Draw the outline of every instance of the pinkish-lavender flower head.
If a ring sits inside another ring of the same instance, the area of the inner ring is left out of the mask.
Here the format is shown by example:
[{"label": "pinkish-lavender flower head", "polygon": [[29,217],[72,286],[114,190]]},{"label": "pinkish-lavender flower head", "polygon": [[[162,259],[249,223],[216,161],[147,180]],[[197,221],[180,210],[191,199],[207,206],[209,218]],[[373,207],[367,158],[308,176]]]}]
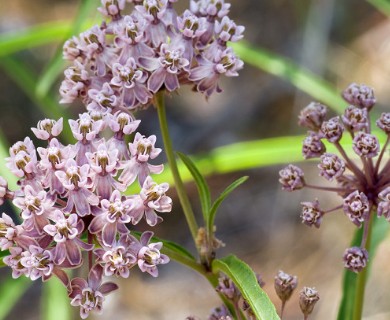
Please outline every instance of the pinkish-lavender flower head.
[{"label": "pinkish-lavender flower head", "polygon": [[303,223],[309,226],[313,226],[313,225],[317,228],[319,228],[322,221],[322,218],[324,214],[324,212],[320,209],[318,200],[317,199],[313,202],[301,202],[302,208],[301,216],[302,222]]},{"label": "pinkish-lavender flower head", "polygon": [[386,133],[389,134],[390,132],[390,113],[382,113],[380,117],[376,122],[377,126],[381,129]]},{"label": "pinkish-lavender flower head", "polygon": [[374,95],[373,89],[363,84],[360,85],[355,83],[351,83],[346,90],[344,90],[342,95],[345,100],[349,103],[357,107],[363,108],[367,108],[369,110],[368,111],[375,105],[376,101],[376,99]]},{"label": "pinkish-lavender flower head", "polygon": [[338,179],[341,175],[342,176],[345,170],[345,162],[335,154],[327,153],[323,155],[322,155],[320,159],[321,161],[318,167],[320,170],[320,176],[322,176],[331,182],[334,178]]},{"label": "pinkish-lavender flower head", "polygon": [[302,151],[303,157],[306,159],[315,158],[319,157],[326,151],[326,147],[322,141],[321,140],[321,136],[318,134],[314,132],[310,132],[310,134],[303,139]]},{"label": "pinkish-lavender flower head", "polygon": [[320,103],[316,102],[312,102],[307,106],[301,110],[300,114],[298,117],[298,124],[303,127],[305,127],[311,130],[315,131],[319,131],[323,122],[325,119],[327,113],[327,109],[326,106]]},{"label": "pinkish-lavender flower head", "polygon": [[304,287],[300,292],[299,298],[299,302],[301,310],[305,317],[308,317],[312,312],[316,303],[317,303],[320,298],[318,293],[316,289],[314,288]]},{"label": "pinkish-lavender flower head", "polygon": [[368,128],[368,114],[367,109],[363,109],[353,106],[348,106],[341,118],[345,128],[350,131],[352,132],[356,132],[363,129]]},{"label": "pinkish-lavender flower head", "polygon": [[302,170],[298,167],[290,164],[290,165],[279,171],[279,175],[280,177],[279,181],[282,185],[282,189],[284,190],[291,191],[298,190],[304,187],[305,184],[304,179],[304,174]]},{"label": "pinkish-lavender flower head", "polygon": [[26,270],[25,272],[26,276],[30,277],[33,281],[39,278],[46,276],[46,277],[50,276],[53,270],[54,266],[53,257],[51,251],[47,250],[37,246],[31,245],[28,250],[22,252],[21,255],[20,263]]},{"label": "pinkish-lavender flower head", "polygon": [[368,253],[366,249],[358,247],[352,247],[345,250],[343,258],[345,268],[356,273],[358,273],[362,271],[367,265],[368,261]]},{"label": "pinkish-lavender flower head", "polygon": [[360,227],[363,222],[367,220],[369,211],[369,202],[367,196],[362,192],[356,190],[350,194],[344,199],[343,204],[343,209],[344,211],[352,222],[359,227]]},{"label": "pinkish-lavender flower head", "polygon": [[356,153],[358,155],[364,157],[371,158],[376,156],[379,152],[380,147],[379,142],[376,136],[375,135],[363,132],[358,132],[353,141],[353,149]]},{"label": "pinkish-lavender flower head", "polygon": [[279,271],[277,275],[275,276],[274,285],[276,293],[283,303],[290,299],[290,298],[298,283],[297,277],[295,276],[290,275],[282,271]]},{"label": "pinkish-lavender flower head", "polygon": [[322,136],[328,140],[329,142],[334,143],[338,142],[341,138],[344,130],[343,126],[341,125],[339,117],[334,117],[326,121],[323,122],[321,128],[321,132]]}]

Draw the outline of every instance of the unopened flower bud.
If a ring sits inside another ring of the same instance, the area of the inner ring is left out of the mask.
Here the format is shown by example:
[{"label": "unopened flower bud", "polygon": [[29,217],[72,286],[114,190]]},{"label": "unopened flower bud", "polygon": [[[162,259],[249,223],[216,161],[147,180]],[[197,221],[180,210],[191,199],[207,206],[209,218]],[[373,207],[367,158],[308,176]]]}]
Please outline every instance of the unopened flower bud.
[{"label": "unopened flower bud", "polygon": [[313,102],[308,105],[308,106],[301,110],[300,114],[298,117],[298,122],[300,126],[305,127],[309,129],[314,131],[318,131],[320,128],[325,118],[327,110],[326,106],[323,105],[317,102]]},{"label": "unopened flower bud", "polygon": [[340,122],[339,117],[335,117],[323,122],[323,123],[321,127],[321,132],[322,136],[332,143],[338,142],[341,138],[343,133],[343,127]]},{"label": "unopened flower bud", "polygon": [[359,227],[360,227],[363,222],[368,219],[369,207],[369,202],[367,196],[362,192],[356,190],[350,194],[344,199],[343,206],[344,211],[352,222]]},{"label": "unopened flower bud", "polygon": [[343,124],[344,124],[345,128],[352,132],[355,132],[363,129],[368,127],[368,124],[367,109],[361,109],[354,106],[350,106],[345,110],[344,115],[341,116]]},{"label": "unopened flower bud", "polygon": [[390,133],[390,113],[382,113],[380,117],[376,122],[377,126],[388,134]]},{"label": "unopened flower bud", "polygon": [[304,184],[304,174],[302,170],[298,167],[290,164],[285,168],[279,171],[279,175],[280,177],[279,181],[282,185],[283,190],[291,191],[296,190],[303,188]]},{"label": "unopened flower bud", "polygon": [[279,271],[277,275],[275,278],[274,285],[276,293],[283,303],[287,301],[291,296],[298,283],[297,278],[296,276],[293,276],[283,272],[284,271]]},{"label": "unopened flower bud", "polygon": [[239,299],[241,295],[240,291],[238,289],[235,285],[232,280],[224,276],[219,278],[219,283],[217,287],[216,286],[216,290],[224,295],[229,299],[233,301],[235,301]]},{"label": "unopened flower bud", "polygon": [[337,156],[337,155],[329,153],[325,153],[327,154],[322,155],[320,159],[321,161],[318,167],[320,170],[320,175],[327,179],[327,180],[332,181],[335,177],[336,179],[338,178],[343,175],[343,174],[345,170],[345,165],[344,161]]},{"label": "unopened flower bud", "polygon": [[349,103],[357,107],[363,108],[367,108],[369,110],[373,107],[376,102],[376,100],[374,94],[373,89],[363,84],[359,85],[355,83],[353,83],[349,85],[349,86],[342,94],[343,98]]},{"label": "unopened flower bud", "polygon": [[378,205],[377,214],[378,216],[382,216],[382,215],[388,220],[390,220],[390,187],[388,187],[382,191],[378,194],[378,197],[380,201]]},{"label": "unopened flower bud", "polygon": [[374,135],[362,132],[359,132],[355,137],[353,141],[353,149],[356,153],[356,154],[360,156],[364,156],[370,158],[375,157],[378,153],[380,148],[378,139]]},{"label": "unopened flower bud", "polygon": [[343,258],[345,268],[356,273],[360,272],[361,271],[366,267],[368,260],[368,253],[366,249],[358,247],[352,247],[345,250]]},{"label": "unopened flower bud", "polygon": [[302,224],[303,223],[309,226],[313,226],[313,225],[317,228],[319,228],[322,221],[322,218],[324,214],[324,212],[320,209],[318,200],[317,199],[313,202],[301,202],[302,208],[302,212],[300,216],[302,220]]},{"label": "unopened flower bud", "polygon": [[313,132],[312,132],[303,140],[302,153],[304,158],[306,159],[315,158],[321,156],[326,150],[326,148],[319,135]]},{"label": "unopened flower bud", "polygon": [[312,313],[314,307],[317,302],[320,298],[318,292],[314,288],[304,287],[300,293],[299,303],[300,305],[301,310],[305,317],[305,318]]}]

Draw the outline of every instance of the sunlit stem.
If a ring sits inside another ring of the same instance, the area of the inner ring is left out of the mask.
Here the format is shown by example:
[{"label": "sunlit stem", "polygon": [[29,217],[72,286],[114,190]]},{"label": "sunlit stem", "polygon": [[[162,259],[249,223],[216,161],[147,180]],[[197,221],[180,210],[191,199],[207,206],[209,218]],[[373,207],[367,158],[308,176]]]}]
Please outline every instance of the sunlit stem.
[{"label": "sunlit stem", "polygon": [[376,163],[375,170],[375,174],[376,176],[379,170],[380,164],[382,159],[387,146],[389,144],[390,140],[390,136],[388,135],[385,143],[384,146],[383,146],[379,156]]},{"label": "sunlit stem", "polygon": [[356,174],[357,177],[364,181],[365,179],[364,175],[363,174],[359,168],[356,165],[348,156],[343,148],[340,144],[339,142],[335,142],[334,144],[346,162],[347,166],[352,172]]},{"label": "sunlit stem", "polygon": [[349,189],[344,188],[330,187],[318,186],[309,184],[305,184],[305,187],[313,189],[325,191],[338,192],[348,192]]},{"label": "sunlit stem", "polygon": [[176,159],[174,153],[171,139],[169,133],[165,107],[164,96],[164,91],[159,91],[155,97],[155,105],[157,109],[161,133],[162,135],[164,146],[165,151],[175,184],[176,190],[188,225],[192,236],[195,243],[196,244],[197,233],[199,228],[195,219],[195,217],[190,203],[181,178],[179,172],[177,165]]}]

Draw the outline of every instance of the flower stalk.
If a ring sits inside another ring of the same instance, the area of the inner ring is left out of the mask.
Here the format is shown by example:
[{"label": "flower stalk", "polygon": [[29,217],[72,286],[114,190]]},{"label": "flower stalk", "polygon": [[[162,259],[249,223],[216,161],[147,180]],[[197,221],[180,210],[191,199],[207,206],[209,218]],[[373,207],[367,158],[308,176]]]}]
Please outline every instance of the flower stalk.
[{"label": "flower stalk", "polygon": [[165,106],[164,91],[162,90],[156,94],[155,99],[155,106],[157,110],[161,132],[168,163],[170,167],[179,199],[181,205],[194,242],[196,243],[197,233],[199,228],[194,215],[189,199],[185,190],[184,185],[179,172],[176,160],[174,153],[171,139],[169,133]]}]

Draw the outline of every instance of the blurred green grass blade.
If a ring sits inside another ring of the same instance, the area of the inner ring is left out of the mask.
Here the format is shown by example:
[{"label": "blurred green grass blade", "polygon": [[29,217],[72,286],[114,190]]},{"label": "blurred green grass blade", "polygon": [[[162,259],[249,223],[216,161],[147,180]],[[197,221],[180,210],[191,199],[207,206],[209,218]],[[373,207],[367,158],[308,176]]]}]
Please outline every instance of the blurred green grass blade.
[{"label": "blurred green grass blade", "polygon": [[72,313],[71,309],[70,300],[68,297],[66,288],[56,277],[52,277],[51,279],[43,284],[43,293],[41,303],[42,313],[41,320],[68,320],[72,319]]},{"label": "blurred green grass blade", "polygon": [[82,0],[79,8],[78,13],[71,26],[68,32],[64,34],[60,45],[51,61],[48,63],[38,81],[36,88],[36,92],[37,96],[42,97],[48,94],[49,91],[59,75],[63,70],[65,65],[65,61],[63,60],[62,53],[63,52],[62,47],[64,42],[73,35],[78,35],[82,29],[85,22],[93,10],[98,4],[96,0]]},{"label": "blurred green grass blade", "polygon": [[183,153],[177,152],[177,153],[181,160],[185,165],[190,172],[196,184],[198,190],[202,211],[205,225],[207,223],[209,210],[211,205],[211,200],[210,191],[206,181],[203,176],[199,171],[196,166],[190,158]]},{"label": "blurred green grass blade", "polygon": [[14,53],[20,51],[59,41],[64,35],[69,33],[71,26],[70,21],[55,21],[37,25],[24,29],[0,34],[0,57],[6,56]]},{"label": "blurred green grass blade", "polygon": [[208,234],[211,235],[213,234],[214,223],[215,219],[218,209],[227,196],[243,183],[248,179],[248,176],[245,176],[238,179],[228,186],[220,195],[213,204],[208,215],[207,220],[207,226]]},{"label": "blurred green grass blade", "polygon": [[[353,313],[357,282],[357,274],[345,269],[343,279],[343,293],[341,303],[339,309],[337,320],[353,320]],[[369,271],[372,264],[377,250],[379,245],[384,239],[388,232],[388,221],[383,218],[374,218],[373,225],[371,244],[369,250],[369,258],[368,265]],[[353,240],[352,239],[351,247],[356,246],[360,246],[361,241],[363,234],[363,228],[359,228],[355,233]]]},{"label": "blurred green grass blade", "polygon": [[37,97],[34,90],[36,82],[36,78],[34,73],[28,66],[11,56],[5,56],[0,59],[0,66],[8,75],[39,108],[46,117],[57,120],[63,116],[65,119],[64,129],[62,134],[65,138],[67,143],[73,140],[70,128],[69,127],[66,122],[68,118],[66,110],[59,105],[54,98],[49,95],[46,95],[42,97]]},{"label": "blurred green grass blade", "polygon": [[15,305],[22,296],[29,288],[33,283],[30,279],[23,276],[17,279],[13,279],[10,275],[5,281],[1,283],[0,288],[0,320],[6,319],[6,318],[9,313],[14,307]]},{"label": "blurred green grass blade", "polygon": [[385,14],[385,15],[390,16],[390,1],[388,0],[366,0],[380,11]]},{"label": "blurred green grass blade", "polygon": [[309,71],[286,58],[270,52],[262,48],[255,48],[243,41],[238,42],[240,43],[231,43],[230,45],[242,60],[251,65],[288,81],[299,89],[338,112],[342,113],[347,105],[347,103],[341,98],[340,94],[331,84]]},{"label": "blurred green grass blade", "polygon": [[276,312],[275,307],[265,292],[260,287],[257,282],[257,279],[254,273],[248,265],[233,255],[230,255],[221,259],[217,259],[213,261],[212,266],[213,273],[223,272],[225,274],[231,279],[240,291],[243,297],[249,304],[257,319],[262,320],[275,320],[280,319]]}]

